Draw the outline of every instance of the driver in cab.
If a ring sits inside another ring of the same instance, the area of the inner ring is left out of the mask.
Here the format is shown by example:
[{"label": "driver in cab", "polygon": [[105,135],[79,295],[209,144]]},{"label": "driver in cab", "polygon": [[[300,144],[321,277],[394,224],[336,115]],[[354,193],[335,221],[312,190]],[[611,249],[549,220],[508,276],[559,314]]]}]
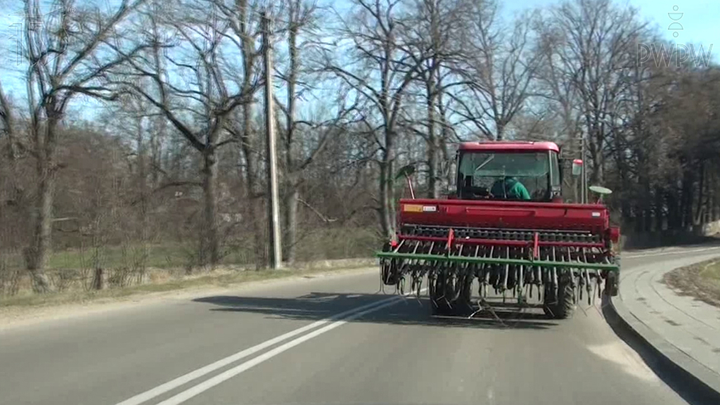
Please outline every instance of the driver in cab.
[{"label": "driver in cab", "polygon": [[493,197],[498,198],[503,198],[519,200],[531,200],[531,197],[528,191],[524,185],[514,177],[505,177],[494,182],[490,191]]}]

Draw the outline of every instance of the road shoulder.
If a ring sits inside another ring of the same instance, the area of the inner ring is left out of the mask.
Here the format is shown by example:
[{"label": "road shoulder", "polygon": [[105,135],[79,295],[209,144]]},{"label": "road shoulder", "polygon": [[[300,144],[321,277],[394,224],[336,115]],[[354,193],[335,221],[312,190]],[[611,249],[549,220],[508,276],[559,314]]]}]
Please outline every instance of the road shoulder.
[{"label": "road shoulder", "polygon": [[0,307],[0,332],[39,324],[50,321],[64,320],[92,316],[101,316],[119,311],[136,309],[152,305],[160,305],[180,301],[186,301],[201,297],[225,293],[229,291],[238,292],[246,292],[256,290],[260,288],[270,288],[302,282],[310,282],[319,278],[330,278],[343,277],[372,272],[378,269],[369,267],[336,269],[308,272],[301,272],[295,275],[285,277],[250,281],[241,283],[224,285],[198,286],[180,290],[174,290],[95,299],[88,302],[74,302],[55,305],[31,306],[16,306]]},{"label": "road shoulder", "polygon": [[622,327],[632,334],[641,345],[656,358],[657,362],[669,373],[682,380],[687,389],[694,391],[694,395],[711,403],[720,403],[720,311],[713,307],[689,297],[676,294],[662,282],[663,275],[677,268],[704,261],[720,255],[720,251],[671,260],[661,265],[656,264],[635,266],[623,274],[619,296],[611,299],[609,303]]}]

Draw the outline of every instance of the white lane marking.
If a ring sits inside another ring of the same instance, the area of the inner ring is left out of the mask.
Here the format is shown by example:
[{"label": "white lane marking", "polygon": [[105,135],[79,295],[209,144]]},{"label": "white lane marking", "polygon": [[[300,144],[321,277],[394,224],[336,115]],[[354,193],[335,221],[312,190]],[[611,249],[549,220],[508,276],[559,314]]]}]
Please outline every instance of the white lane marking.
[{"label": "white lane marking", "polygon": [[149,400],[214,371],[227,365],[256,353],[269,347],[332,321],[339,319],[365,309],[381,305],[399,299],[395,296],[377,302],[364,305],[335,315],[321,320],[276,337],[222,359],[172,380],[135,396],[117,404],[118,405],[139,405]]},{"label": "white lane marking", "polygon": [[159,403],[158,405],[178,405],[223,382],[236,376],[241,373],[282,353],[302,343],[343,325],[349,321],[379,310],[399,303],[403,297],[398,296],[383,304],[353,314],[338,321],[281,345],[265,353],[243,363],[188,389],[168,399]]},{"label": "white lane marking", "polygon": [[654,252],[639,254],[631,255],[629,256],[621,255],[622,258],[630,259],[644,257],[653,256],[676,255],[681,254],[685,254],[709,251],[716,250],[720,249],[720,247],[712,247],[710,248],[703,248],[691,250],[676,250],[664,252]]}]

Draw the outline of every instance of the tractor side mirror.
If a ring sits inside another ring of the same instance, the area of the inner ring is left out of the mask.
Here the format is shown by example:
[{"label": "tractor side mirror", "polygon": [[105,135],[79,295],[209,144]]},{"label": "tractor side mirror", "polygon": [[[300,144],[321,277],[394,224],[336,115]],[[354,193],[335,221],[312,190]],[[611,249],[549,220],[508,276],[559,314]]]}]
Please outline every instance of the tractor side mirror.
[{"label": "tractor side mirror", "polygon": [[412,199],[415,199],[415,194],[412,180],[412,176],[415,174],[416,170],[415,166],[412,163],[401,168],[397,173],[394,179],[396,181],[399,179],[404,177],[406,179],[407,183]]},{"label": "tractor side mirror", "polygon": [[582,174],[583,166],[583,161],[580,159],[574,159],[572,163],[572,175],[575,176],[579,176]]}]

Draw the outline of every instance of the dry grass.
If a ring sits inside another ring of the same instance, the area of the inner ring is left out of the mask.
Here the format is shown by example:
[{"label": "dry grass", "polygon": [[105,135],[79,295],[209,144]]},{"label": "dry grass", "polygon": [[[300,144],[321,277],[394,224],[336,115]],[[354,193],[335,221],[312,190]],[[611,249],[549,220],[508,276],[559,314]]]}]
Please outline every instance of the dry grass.
[{"label": "dry grass", "polygon": [[[209,273],[196,263],[196,247],[179,243],[135,244],[129,242],[116,246],[68,249],[53,252],[49,259],[46,273],[52,287],[53,293],[36,296],[32,291],[32,284],[19,250],[0,250],[0,307],[17,306],[51,305],[56,303],[83,302],[102,298],[123,297],[141,293],[184,289],[202,285],[221,285],[281,277],[303,271],[325,270],[358,266],[351,261],[337,259],[352,257],[371,257],[379,244],[377,237],[371,230],[338,228],[303,234],[298,243],[297,258],[299,263],[293,271],[271,272],[256,272],[252,255],[247,246],[224,246],[220,270]],[[373,263],[366,261],[364,266]]]},{"label": "dry grass", "polygon": [[664,275],[664,282],[670,286],[678,290],[681,294],[691,296],[709,304],[720,307],[720,261],[714,260],[674,270]]},{"label": "dry grass", "polygon": [[80,287],[70,288],[64,291],[45,294],[34,294],[30,289],[23,289],[16,295],[0,299],[0,308],[17,307],[29,307],[50,306],[75,303],[90,303],[96,301],[103,301],[161,292],[185,290],[204,287],[230,287],[249,282],[310,275],[327,272],[332,272],[365,268],[369,266],[371,261],[367,260],[350,260],[341,262],[338,267],[328,267],[329,262],[320,262],[316,266],[308,265],[293,269],[254,271],[256,270],[233,270],[226,268],[193,275],[183,275],[182,271],[173,271],[166,269],[152,269],[145,284],[99,290],[86,290]]}]

